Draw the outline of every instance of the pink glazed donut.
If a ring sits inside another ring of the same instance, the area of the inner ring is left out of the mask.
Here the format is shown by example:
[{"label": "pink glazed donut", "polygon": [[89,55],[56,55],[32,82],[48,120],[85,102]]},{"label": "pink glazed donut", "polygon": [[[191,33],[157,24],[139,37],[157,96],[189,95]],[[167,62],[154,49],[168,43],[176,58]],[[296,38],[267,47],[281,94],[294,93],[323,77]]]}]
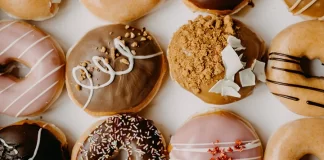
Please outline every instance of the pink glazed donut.
[{"label": "pink glazed donut", "polygon": [[170,153],[170,160],[186,160],[190,159],[195,160],[263,160],[263,148],[260,139],[250,123],[232,112],[221,110],[217,111],[209,112],[195,116],[189,120],[173,135],[168,149]]},{"label": "pink glazed donut", "polygon": [[[43,112],[57,99],[63,89],[64,81],[65,60],[64,53],[59,45],[47,34],[27,23],[20,21],[0,21],[0,112],[12,116],[20,117],[23,116],[33,116]],[[28,68],[28,72],[22,77],[18,78],[9,73],[12,73],[5,69],[12,67],[18,69],[13,64],[15,63],[22,64]]]}]

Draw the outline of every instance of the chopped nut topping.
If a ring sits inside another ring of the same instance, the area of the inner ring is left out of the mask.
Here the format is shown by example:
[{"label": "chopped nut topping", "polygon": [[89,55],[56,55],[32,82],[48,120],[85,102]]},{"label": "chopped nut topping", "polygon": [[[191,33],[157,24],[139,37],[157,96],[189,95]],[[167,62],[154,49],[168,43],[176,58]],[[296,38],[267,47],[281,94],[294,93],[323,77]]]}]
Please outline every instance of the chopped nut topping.
[{"label": "chopped nut topping", "polygon": [[112,33],[114,32],[109,32],[110,35],[114,34]]},{"label": "chopped nut topping", "polygon": [[147,39],[145,37],[141,37],[140,41],[146,41]]},{"label": "chopped nut topping", "polygon": [[105,53],[107,50],[107,48],[103,46],[100,48],[100,52],[103,53]]},{"label": "chopped nut topping", "polygon": [[133,42],[131,45],[131,47],[138,47],[138,43],[137,42]]},{"label": "chopped nut topping", "polygon": [[153,38],[151,36],[147,36],[147,39],[152,40]]},{"label": "chopped nut topping", "polygon": [[104,59],[106,63],[109,63],[109,59],[107,58]]},{"label": "chopped nut topping", "polygon": [[136,35],[132,32],[131,31],[130,38],[134,39],[132,38],[135,38]]},{"label": "chopped nut topping", "polygon": [[116,57],[119,57],[121,55],[118,53],[116,53]]},{"label": "chopped nut topping", "polygon": [[120,60],[120,62],[125,64],[129,65],[129,61],[126,59],[124,58]]},{"label": "chopped nut topping", "polygon": [[111,48],[110,49],[110,53],[113,60],[115,60],[116,56],[115,55],[115,48],[113,47]]},{"label": "chopped nut topping", "polygon": [[146,28],[144,26],[141,30],[142,32],[146,31]]},{"label": "chopped nut topping", "polygon": [[125,35],[125,38],[129,38],[130,37],[130,33],[128,31]]},{"label": "chopped nut topping", "polygon": [[121,40],[123,38],[120,36],[118,36],[117,39]]},{"label": "chopped nut topping", "polygon": [[136,55],[136,51],[135,50],[131,50],[131,53],[134,55]]},{"label": "chopped nut topping", "polygon": [[80,85],[76,84],[75,86],[78,91],[82,91],[80,90],[82,89]]},{"label": "chopped nut topping", "polygon": [[148,34],[145,30],[143,33],[143,36],[148,36]]},{"label": "chopped nut topping", "polygon": [[127,24],[125,27],[126,30],[130,28],[129,24],[128,26]]},{"label": "chopped nut topping", "polygon": [[138,33],[138,36],[142,35],[140,34],[142,33]]},{"label": "chopped nut topping", "polygon": [[[84,67],[87,67],[87,63],[86,62],[82,62],[80,65]],[[82,69],[81,72],[83,71]]]}]

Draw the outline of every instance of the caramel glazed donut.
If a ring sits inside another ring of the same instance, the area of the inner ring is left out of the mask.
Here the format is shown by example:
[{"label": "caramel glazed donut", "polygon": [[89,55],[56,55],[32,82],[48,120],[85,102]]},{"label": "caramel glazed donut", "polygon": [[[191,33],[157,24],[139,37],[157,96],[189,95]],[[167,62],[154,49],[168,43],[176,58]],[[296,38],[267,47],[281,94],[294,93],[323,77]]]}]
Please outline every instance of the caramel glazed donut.
[{"label": "caramel glazed donut", "polygon": [[110,115],[118,113],[133,112],[137,112],[144,108],[154,98],[160,87],[165,73],[167,69],[165,59],[163,52],[157,43],[149,33],[143,29],[141,30],[125,25],[118,24],[105,26],[95,29],[86,34],[68,53],[67,62],[66,83],[69,95],[72,100],[90,114],[95,116]]},{"label": "caramel glazed donut", "polygon": [[170,160],[190,160],[188,159],[197,160],[262,160],[263,154],[263,150],[261,142],[257,134],[250,123],[239,116],[231,112],[223,110],[211,111],[201,114],[196,115],[191,118],[173,135],[168,149],[170,153]]},{"label": "caramel glazed donut", "polygon": [[322,53],[324,53],[324,47],[322,43],[324,40],[324,22],[313,20],[299,23],[291,26],[279,33],[274,39],[269,49],[269,59],[266,71],[267,71],[267,84],[271,92],[280,99],[280,101],[286,105],[288,109],[298,114],[309,116],[324,116],[324,83],[323,78],[310,76],[303,72],[301,65],[302,58],[305,57],[310,60],[315,59],[319,59],[324,63],[324,57]]},{"label": "caramel glazed donut", "polygon": [[55,16],[59,9],[59,5],[61,2],[61,0],[10,0],[0,0],[0,8],[5,12],[11,17],[18,19],[31,20],[40,21],[45,20],[51,18]]},{"label": "caramel glazed donut", "polygon": [[198,11],[207,12],[212,14],[221,15],[235,14],[248,5],[254,6],[252,0],[183,0],[184,3],[190,8],[194,11]]},{"label": "caramel glazed donut", "polygon": [[316,18],[320,20],[324,20],[324,0],[284,0],[286,4],[289,7],[289,11],[293,13],[295,15],[301,15],[305,17],[312,18]]},{"label": "caramel glazed donut", "polygon": [[323,151],[324,147],[323,143],[324,139],[324,119],[316,118],[308,118],[306,119],[302,119],[291,122],[279,128],[270,138],[266,148],[264,160],[299,160],[306,155],[313,155],[320,159],[324,159],[324,153]]},{"label": "caramel glazed donut", "polygon": [[[64,73],[65,57],[63,52],[59,45],[47,34],[33,26],[24,22],[18,21],[0,21],[0,103],[0,112],[12,116],[31,116],[39,114],[46,110],[58,97],[63,89],[64,81]],[[20,74],[22,70],[27,71],[25,75]]]},{"label": "caramel glazed donut", "polygon": [[134,115],[124,115],[115,115],[104,119],[99,121],[92,126],[77,142],[73,149],[72,156],[71,160],[78,160],[82,159],[93,160],[137,160],[167,160],[166,150],[164,138],[157,128],[154,126],[153,121],[145,119],[141,117]]},{"label": "caramel glazed donut", "polygon": [[0,159],[3,160],[65,160],[69,159],[67,148],[67,141],[65,136],[62,131],[53,125],[39,121],[24,120],[11,125],[1,129],[0,132]]},{"label": "caramel glazed donut", "polygon": [[[251,94],[255,88],[256,80],[265,81],[265,63],[260,62],[265,53],[265,42],[260,38],[245,25],[241,22],[228,16],[199,16],[199,17],[183,26],[174,34],[172,39],[168,48],[168,57],[171,75],[172,79],[179,83],[182,87],[191,92],[204,101],[213,104],[226,104],[234,102],[244,98]],[[262,72],[262,74],[257,74]]]}]

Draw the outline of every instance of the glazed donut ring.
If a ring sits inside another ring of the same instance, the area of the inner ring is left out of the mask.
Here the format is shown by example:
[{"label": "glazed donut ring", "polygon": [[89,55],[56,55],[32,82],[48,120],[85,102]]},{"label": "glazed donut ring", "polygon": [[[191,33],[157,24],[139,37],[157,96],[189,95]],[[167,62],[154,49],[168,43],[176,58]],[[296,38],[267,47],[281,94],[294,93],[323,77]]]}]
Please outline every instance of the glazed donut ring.
[{"label": "glazed donut ring", "polygon": [[147,160],[165,160],[167,159],[165,143],[164,139],[162,135],[159,130],[155,127],[153,121],[146,119],[136,115],[127,115],[115,115],[101,120],[96,123],[78,140],[73,149],[72,156],[71,160],[78,160],[82,159],[93,160],[103,159],[108,160],[126,159]]},{"label": "glazed donut ring", "polygon": [[23,64],[30,69],[27,75],[22,79],[18,79],[8,74],[0,75],[0,112],[12,116],[31,116],[39,114],[46,110],[58,97],[63,89],[64,83],[65,56],[64,53],[58,44],[47,34],[35,27],[27,23],[20,21],[0,21],[0,71],[3,65],[4,66],[8,65],[13,62],[18,62]]},{"label": "glazed donut ring", "polygon": [[223,110],[214,110],[199,114],[198,114],[190,118],[183,126],[178,129],[172,137],[168,149],[170,153],[170,160],[184,160],[193,159],[197,160],[212,159],[219,159],[230,160],[230,158],[237,160],[262,160],[263,154],[263,148],[260,140],[252,125],[241,117],[229,111]]},{"label": "glazed donut ring", "polygon": [[310,154],[315,156],[319,159],[324,159],[324,153],[323,151],[324,147],[323,143],[324,139],[324,119],[316,118],[310,118],[308,119],[302,119],[291,122],[279,128],[271,137],[266,147],[265,156],[264,160],[300,160],[304,156]]},{"label": "glazed donut ring", "polygon": [[164,0],[103,0],[81,0],[81,1],[88,10],[98,17],[105,20],[113,22],[122,23],[133,21],[148,14],[150,11],[163,1]]},{"label": "glazed donut ring", "polygon": [[324,41],[324,22],[315,20],[298,23],[291,26],[279,33],[273,40],[269,50],[269,59],[267,67],[267,84],[271,92],[280,99],[280,101],[288,107],[288,109],[298,114],[309,116],[324,116],[324,82],[322,78],[316,77],[308,77],[303,71],[300,64],[301,58],[305,57],[311,60],[319,58],[324,63],[324,57],[322,53],[324,53],[324,46],[322,42]]},{"label": "glazed donut ring", "polygon": [[27,20],[31,20],[40,21],[45,20],[51,18],[56,15],[59,9],[59,5],[61,2],[61,0],[22,0],[24,1],[18,0],[0,0],[0,8],[10,16],[14,18]]},{"label": "glazed donut ring", "polygon": [[64,134],[60,129],[53,125],[40,121],[24,120],[11,125],[0,129],[0,158],[3,159],[10,160],[8,159],[19,160],[68,160],[69,156],[67,148],[67,140]]},{"label": "glazed donut ring", "polygon": [[288,7],[290,12],[291,12],[295,15],[301,15],[307,18],[313,18],[313,19],[317,18],[320,20],[324,20],[324,0],[284,0],[284,1]]}]

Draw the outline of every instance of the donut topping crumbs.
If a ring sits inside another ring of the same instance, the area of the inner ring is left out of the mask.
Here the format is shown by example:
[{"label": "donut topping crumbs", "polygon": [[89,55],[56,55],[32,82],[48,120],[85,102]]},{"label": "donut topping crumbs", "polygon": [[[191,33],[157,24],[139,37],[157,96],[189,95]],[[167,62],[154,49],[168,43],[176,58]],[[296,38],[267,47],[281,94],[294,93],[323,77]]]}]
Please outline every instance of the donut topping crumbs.
[{"label": "donut topping crumbs", "polygon": [[215,142],[215,147],[213,149],[209,149],[208,151],[213,157],[209,159],[211,160],[233,160],[233,158],[228,156],[226,153],[231,153],[235,151],[237,151],[241,152],[246,148],[244,144],[243,144],[241,140],[236,140],[235,142],[235,146],[233,147],[222,147],[216,146],[219,141],[216,144]]}]

